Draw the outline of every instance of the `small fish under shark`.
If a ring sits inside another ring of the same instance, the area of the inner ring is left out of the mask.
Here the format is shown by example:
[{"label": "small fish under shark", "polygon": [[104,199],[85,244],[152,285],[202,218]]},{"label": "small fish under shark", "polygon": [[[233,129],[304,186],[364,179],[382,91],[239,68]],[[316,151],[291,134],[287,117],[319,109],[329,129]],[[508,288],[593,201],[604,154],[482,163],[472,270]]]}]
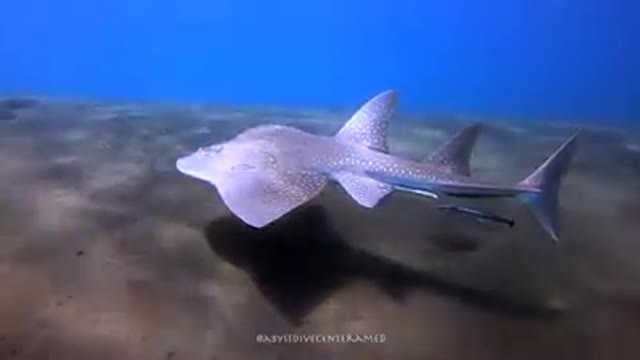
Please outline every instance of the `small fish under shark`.
[{"label": "small fish under shark", "polygon": [[441,211],[460,214],[470,217],[481,223],[494,223],[505,224],[511,228],[515,226],[515,220],[490,213],[471,208],[450,204],[436,206],[437,209]]},{"label": "small fish under shark", "polygon": [[372,208],[393,191],[406,191],[422,196],[437,198],[441,196],[482,198],[515,197],[526,203],[541,226],[554,241],[558,241],[558,194],[560,185],[576,149],[579,130],[567,140],[536,169],[528,176],[513,186],[505,186],[472,179],[469,162],[481,125],[476,123],[461,130],[442,146],[422,161],[415,161],[390,154],[387,145],[387,128],[397,102],[397,92],[390,90],[378,94],[359,109],[334,136],[322,136],[309,133],[293,127],[280,125],[262,125],[248,129],[228,141],[200,148],[195,152],[176,161],[177,169],[184,174],[210,183],[215,187],[226,206],[245,223],[257,228],[264,227],[318,195],[330,180],[339,183],[354,200],[363,207]]}]

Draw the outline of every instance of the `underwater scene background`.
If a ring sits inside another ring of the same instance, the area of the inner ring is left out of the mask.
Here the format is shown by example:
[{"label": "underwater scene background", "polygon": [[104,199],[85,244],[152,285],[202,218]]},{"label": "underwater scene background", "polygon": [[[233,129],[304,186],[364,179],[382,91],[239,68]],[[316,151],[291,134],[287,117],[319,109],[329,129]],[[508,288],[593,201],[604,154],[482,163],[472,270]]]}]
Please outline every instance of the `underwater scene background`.
[{"label": "underwater scene background", "polygon": [[[631,1],[564,0],[511,2],[327,1],[323,3],[198,1],[176,3],[45,1],[3,2],[0,26],[0,271],[0,359],[637,359],[640,353],[640,140],[639,6]],[[579,127],[583,129],[578,150],[560,190],[560,242],[554,243],[516,200],[466,199],[457,202],[516,218],[514,228],[472,221],[436,210],[431,200],[395,192],[373,209],[362,208],[337,185],[328,186],[320,196],[264,229],[252,229],[228,211],[213,186],[178,173],[175,160],[203,146],[228,140],[245,129],[266,123],[291,125],[316,134],[333,135],[366,100],[385,89],[398,89],[398,109],[389,126],[390,153],[419,161],[467,124],[484,124],[471,164],[476,177],[511,185],[529,173]],[[384,343],[259,343],[260,334],[384,334]]]}]

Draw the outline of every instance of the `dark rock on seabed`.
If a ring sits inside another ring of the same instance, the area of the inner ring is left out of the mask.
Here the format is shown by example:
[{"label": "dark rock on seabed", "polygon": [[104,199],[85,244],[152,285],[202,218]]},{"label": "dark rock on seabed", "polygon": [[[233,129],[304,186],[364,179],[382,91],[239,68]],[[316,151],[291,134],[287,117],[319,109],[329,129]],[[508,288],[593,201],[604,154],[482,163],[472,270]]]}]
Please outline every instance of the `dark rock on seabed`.
[{"label": "dark rock on seabed", "polygon": [[11,98],[0,99],[0,107],[5,108],[11,110],[20,110],[32,108],[38,104],[38,100],[30,98],[16,97]]}]

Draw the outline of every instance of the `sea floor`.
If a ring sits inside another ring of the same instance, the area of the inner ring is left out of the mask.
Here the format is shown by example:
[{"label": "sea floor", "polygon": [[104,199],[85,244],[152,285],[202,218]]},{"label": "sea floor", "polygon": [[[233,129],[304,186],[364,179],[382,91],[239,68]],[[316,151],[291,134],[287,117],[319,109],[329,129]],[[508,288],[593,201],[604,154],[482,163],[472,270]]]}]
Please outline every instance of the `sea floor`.
[{"label": "sea floor", "polygon": [[[350,113],[264,108],[58,102],[35,99],[0,99],[0,284],[0,359],[207,359],[581,359],[639,359],[640,346],[640,130],[586,127],[575,161],[561,189],[561,241],[554,244],[516,201],[474,200],[472,205],[516,218],[514,229],[482,224],[437,212],[432,200],[393,193],[375,209],[362,209],[337,186],[329,186],[319,197],[263,230],[250,229],[229,213],[213,187],[176,172],[175,159],[202,146],[225,140],[243,129],[266,122],[288,124],[321,134],[335,133]],[[477,176],[510,184],[528,174],[574,131],[575,125],[486,122],[472,162]],[[390,126],[391,152],[418,159],[436,148],[469,120],[397,117]],[[264,344],[255,340],[258,335],[308,334],[381,334],[385,343],[313,344]]]}]

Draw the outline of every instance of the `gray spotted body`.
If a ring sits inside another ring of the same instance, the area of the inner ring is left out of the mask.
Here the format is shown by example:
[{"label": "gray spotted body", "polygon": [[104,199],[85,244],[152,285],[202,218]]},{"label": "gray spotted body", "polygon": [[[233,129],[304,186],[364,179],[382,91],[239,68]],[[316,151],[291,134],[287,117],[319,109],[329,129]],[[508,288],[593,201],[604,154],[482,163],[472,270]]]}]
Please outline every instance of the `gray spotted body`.
[{"label": "gray spotted body", "polygon": [[[330,180],[338,182],[357,203],[371,209],[385,196],[395,190],[409,191],[436,197],[443,194],[457,196],[523,196],[533,204],[534,213],[545,229],[556,239],[555,207],[557,200],[557,186],[572,152],[575,136],[570,139],[549,159],[529,177],[513,187],[499,186],[475,181],[470,178],[469,163],[471,151],[479,130],[478,124],[463,129],[446,144],[420,163],[389,154],[386,142],[387,125],[397,98],[395,92],[387,91],[373,98],[356,113],[334,137],[314,135],[292,127],[277,125],[264,125],[249,129],[226,142],[206,147],[177,161],[177,167],[181,172],[213,184],[230,210],[248,224],[257,227],[265,226],[316,196]],[[544,186],[554,189],[551,195]]]}]

